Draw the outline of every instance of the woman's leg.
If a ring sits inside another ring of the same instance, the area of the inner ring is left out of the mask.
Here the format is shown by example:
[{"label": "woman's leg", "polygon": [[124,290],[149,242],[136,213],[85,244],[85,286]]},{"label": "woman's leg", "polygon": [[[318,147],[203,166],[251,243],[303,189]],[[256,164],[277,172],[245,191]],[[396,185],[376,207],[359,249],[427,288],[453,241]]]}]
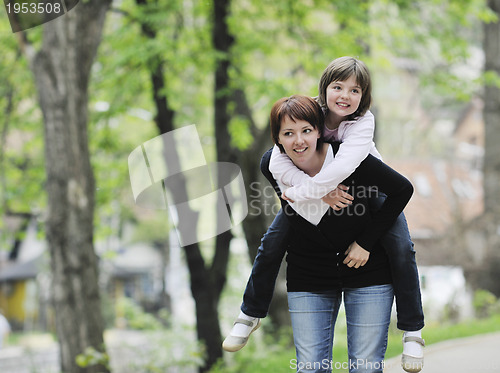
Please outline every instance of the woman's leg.
[{"label": "woman's leg", "polygon": [[361,288],[352,288],[344,289],[344,301],[346,314],[349,362],[349,373],[368,373],[383,372],[384,359],[387,346],[388,331],[394,294],[393,289],[391,285],[379,285]]},{"label": "woman's leg", "polygon": [[296,349],[296,360],[290,362],[290,368],[302,373],[330,373],[332,370],[332,352],[335,322],[337,317],[342,295],[340,291],[331,291],[329,292],[314,293],[308,292],[288,292],[288,299],[293,331],[294,342]]},{"label": "woman's leg", "polygon": [[276,280],[282,260],[286,251],[285,240],[290,228],[290,224],[281,208],[274,220],[263,237],[253,264],[252,271],[245,290],[241,307],[242,312],[249,316],[261,318],[266,317],[272,297]]}]

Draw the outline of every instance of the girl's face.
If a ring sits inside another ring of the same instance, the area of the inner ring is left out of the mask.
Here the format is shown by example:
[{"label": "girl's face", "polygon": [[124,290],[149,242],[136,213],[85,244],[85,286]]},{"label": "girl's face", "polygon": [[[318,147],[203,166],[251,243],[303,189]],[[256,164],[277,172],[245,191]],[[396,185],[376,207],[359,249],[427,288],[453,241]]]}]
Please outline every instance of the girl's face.
[{"label": "girl's face", "polygon": [[290,117],[286,116],[282,122],[280,127],[279,138],[279,142],[284,148],[286,153],[297,167],[302,168],[300,167],[308,164],[306,163],[316,156],[317,142],[320,135],[319,131],[308,122],[303,120],[297,120],[293,121]]},{"label": "girl's face", "polygon": [[340,117],[346,117],[354,113],[358,109],[362,95],[362,91],[353,74],[346,81],[336,81],[332,82],[327,86],[326,93],[326,100],[329,111]]}]

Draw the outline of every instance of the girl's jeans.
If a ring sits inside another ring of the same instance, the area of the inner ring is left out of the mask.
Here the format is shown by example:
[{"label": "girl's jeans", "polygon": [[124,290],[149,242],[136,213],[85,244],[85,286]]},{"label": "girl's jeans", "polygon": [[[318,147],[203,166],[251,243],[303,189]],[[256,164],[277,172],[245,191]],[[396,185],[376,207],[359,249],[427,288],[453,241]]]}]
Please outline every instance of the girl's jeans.
[{"label": "girl's jeans", "polygon": [[[383,372],[383,364],[387,343],[388,330],[393,299],[393,290],[391,285],[379,285],[361,288],[349,288],[324,292],[288,292],[288,299],[297,358],[290,361],[290,368],[300,372],[328,373],[338,369],[348,367],[350,373],[359,372],[368,373]],[[348,363],[332,360],[332,353],[335,324],[343,293],[347,328],[348,354],[349,358]]]},{"label": "girl's jeans", "polygon": [[[424,325],[424,317],[422,307],[418,272],[415,259],[415,253],[404,214],[402,212],[389,231],[381,238],[381,242],[385,249],[389,258],[393,282],[397,313],[397,327],[402,330],[409,331],[414,331],[422,329]],[[285,254],[286,248],[285,242],[288,232],[291,228],[289,222],[284,213],[280,210],[269,228],[262,238],[244,294],[241,309],[244,313],[250,316],[262,318],[267,315],[280,265]],[[383,198],[374,199],[372,208],[376,208],[383,203]]]}]

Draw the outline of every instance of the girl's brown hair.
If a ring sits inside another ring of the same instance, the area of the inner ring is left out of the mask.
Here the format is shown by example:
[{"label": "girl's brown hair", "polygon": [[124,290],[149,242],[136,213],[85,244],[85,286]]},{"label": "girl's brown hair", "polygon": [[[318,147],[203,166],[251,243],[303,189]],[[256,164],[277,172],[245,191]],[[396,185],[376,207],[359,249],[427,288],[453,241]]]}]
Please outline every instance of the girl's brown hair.
[{"label": "girl's brown hair", "polygon": [[319,92],[318,101],[325,112],[328,110],[326,99],[326,90],[330,83],[338,81],[344,81],[354,76],[358,85],[361,87],[362,93],[361,101],[357,110],[346,119],[351,120],[359,116],[363,116],[370,107],[372,98],[371,95],[371,80],[369,71],[366,65],[361,61],[353,57],[346,57],[348,56],[335,59],[325,69],[320,79],[319,86]]},{"label": "girl's brown hair", "polygon": [[288,116],[292,121],[303,120],[311,124],[314,128],[318,130],[320,135],[317,145],[317,149],[318,151],[323,140],[324,118],[323,111],[317,102],[311,97],[300,95],[292,95],[292,96],[279,99],[273,106],[271,110],[270,117],[271,135],[274,142],[279,148],[281,153],[285,153],[283,146],[279,142],[279,135],[282,122]]}]

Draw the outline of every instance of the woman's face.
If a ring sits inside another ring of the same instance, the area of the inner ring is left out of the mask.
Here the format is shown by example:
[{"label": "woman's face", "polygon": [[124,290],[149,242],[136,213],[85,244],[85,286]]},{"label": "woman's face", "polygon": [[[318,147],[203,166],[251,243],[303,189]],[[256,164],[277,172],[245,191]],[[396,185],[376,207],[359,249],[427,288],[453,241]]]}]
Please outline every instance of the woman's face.
[{"label": "woman's face", "polygon": [[297,167],[301,168],[302,165],[307,165],[307,162],[316,156],[317,142],[320,136],[319,131],[308,122],[303,120],[299,120],[293,121],[290,117],[286,116],[282,122],[280,127],[279,138],[279,142],[283,147],[286,153]]},{"label": "woman's face", "polygon": [[362,95],[362,91],[353,74],[346,81],[336,81],[332,82],[327,86],[326,95],[327,104],[329,111],[340,117],[346,117],[354,113],[359,107]]}]

